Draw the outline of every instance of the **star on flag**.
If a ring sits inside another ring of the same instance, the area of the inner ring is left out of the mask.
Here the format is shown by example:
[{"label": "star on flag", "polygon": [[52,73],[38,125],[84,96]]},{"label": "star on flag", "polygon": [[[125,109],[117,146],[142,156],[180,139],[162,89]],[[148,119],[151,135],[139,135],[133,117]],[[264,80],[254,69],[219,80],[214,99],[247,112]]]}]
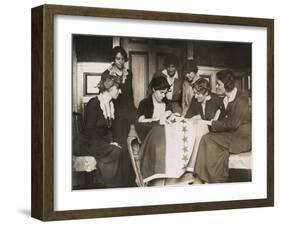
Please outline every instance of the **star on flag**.
[{"label": "star on flag", "polygon": [[185,123],[186,122],[185,119],[183,119],[179,122]]},{"label": "star on flag", "polygon": [[183,149],[184,152],[188,152],[188,146],[184,146]]},{"label": "star on flag", "polygon": [[188,138],[184,136],[182,140],[183,140],[184,143],[187,143],[188,139]]},{"label": "star on flag", "polygon": [[182,127],[182,132],[185,132],[183,133],[187,132],[187,127],[185,126]]},{"label": "star on flag", "polygon": [[184,164],[183,168],[182,169],[182,170],[187,171],[188,165],[189,164]]},{"label": "star on flag", "polygon": [[183,155],[183,156],[182,160],[186,162],[186,161],[190,160],[189,159],[187,155]]}]

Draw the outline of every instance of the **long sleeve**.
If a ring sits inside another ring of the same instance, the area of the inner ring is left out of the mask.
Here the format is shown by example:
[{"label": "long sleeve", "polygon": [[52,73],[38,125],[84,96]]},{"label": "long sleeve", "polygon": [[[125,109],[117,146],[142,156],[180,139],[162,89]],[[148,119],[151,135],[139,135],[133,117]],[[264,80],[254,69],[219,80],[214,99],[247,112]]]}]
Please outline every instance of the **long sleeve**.
[{"label": "long sleeve", "polygon": [[248,122],[249,114],[249,107],[248,98],[245,96],[240,96],[236,101],[231,107],[231,111],[225,115],[223,119],[219,120],[216,120],[212,122],[211,130],[215,132],[233,131],[240,127],[241,124]]},{"label": "long sleeve", "polygon": [[79,142],[79,154],[77,155],[92,155],[94,151],[92,147],[93,147],[95,143],[96,125],[97,120],[98,116],[97,107],[95,106],[97,102],[96,98],[92,98],[88,103],[86,106],[85,111],[84,124],[83,129],[80,135]]},{"label": "long sleeve", "polygon": [[97,102],[95,98],[92,98],[88,103],[86,106],[85,117],[85,125],[84,123],[85,135],[89,138],[91,138],[92,134],[94,134],[95,128],[96,130],[96,125],[98,114],[97,110],[98,110]]},{"label": "long sleeve", "polygon": [[152,100],[152,98],[153,97],[149,96],[148,97],[142,100],[139,104],[139,106],[137,110],[137,118],[138,118],[142,115],[144,115],[146,119],[147,118],[152,118],[154,108]]},{"label": "long sleeve", "polygon": [[185,115],[185,118],[191,118],[196,115],[200,114],[200,112],[198,110],[198,104],[196,103],[197,101],[194,97],[192,100],[189,108]]},{"label": "long sleeve", "polygon": [[145,115],[145,104],[143,100],[139,103],[139,106],[137,110],[137,118],[138,118],[143,115]]}]

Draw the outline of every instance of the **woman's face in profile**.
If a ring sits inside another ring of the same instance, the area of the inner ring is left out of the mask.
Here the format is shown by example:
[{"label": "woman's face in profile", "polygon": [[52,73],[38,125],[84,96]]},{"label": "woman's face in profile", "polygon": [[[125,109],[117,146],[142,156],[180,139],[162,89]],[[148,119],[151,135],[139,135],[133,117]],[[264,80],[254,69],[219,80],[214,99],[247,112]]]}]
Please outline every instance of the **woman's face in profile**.
[{"label": "woman's face in profile", "polygon": [[186,73],[185,77],[186,77],[189,82],[192,82],[194,78],[196,75],[196,73],[194,72],[189,72],[191,73]]},{"label": "woman's face in profile", "polygon": [[199,103],[205,102],[204,101],[208,95],[208,92],[207,92],[204,94],[201,93],[195,89],[193,89],[194,95],[195,99],[196,98]]},{"label": "woman's face in profile", "polygon": [[118,52],[115,57],[115,61],[114,62],[117,68],[121,70],[123,69],[125,62],[125,60],[123,56],[120,52]]},{"label": "woman's face in profile", "polygon": [[117,99],[119,95],[120,93],[121,95],[121,89],[120,89],[115,86],[111,86],[113,87],[110,87],[109,91],[108,91],[112,98],[113,99]]},{"label": "woman's face in profile", "polygon": [[226,91],[225,92],[224,84],[221,80],[217,80],[216,87],[216,93],[219,95],[224,95]]},{"label": "woman's face in profile", "polygon": [[153,88],[153,95],[156,101],[160,103],[160,101],[161,103],[164,97],[165,97],[168,90],[169,89],[161,90],[154,90]]}]

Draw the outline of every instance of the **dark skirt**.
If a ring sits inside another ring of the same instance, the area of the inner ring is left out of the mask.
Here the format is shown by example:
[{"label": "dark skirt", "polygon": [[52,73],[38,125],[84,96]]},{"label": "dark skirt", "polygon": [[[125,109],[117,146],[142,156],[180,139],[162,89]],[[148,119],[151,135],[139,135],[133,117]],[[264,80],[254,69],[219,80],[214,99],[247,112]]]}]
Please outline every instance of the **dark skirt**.
[{"label": "dark skirt", "polygon": [[[228,180],[229,170],[228,163],[229,165],[229,157],[230,153],[229,148],[232,142],[232,138],[233,134],[228,132],[214,133],[211,132],[203,136],[200,142],[194,172],[197,175],[204,181],[210,183],[216,183],[225,182]],[[235,150],[235,154],[236,153],[244,152],[249,150],[240,149],[242,150]]]},{"label": "dark skirt", "polygon": [[114,119],[112,130],[113,137],[115,142],[122,146],[121,161],[122,186],[125,187],[129,187],[136,186],[135,181],[136,176],[135,175],[131,161],[127,145],[127,140],[130,128],[130,125],[133,124],[130,116],[123,114],[116,114],[115,121]]},{"label": "dark skirt", "polygon": [[122,180],[120,171],[121,161],[122,149],[114,145],[108,144],[99,147],[97,155],[95,157],[97,161],[97,168],[99,172],[106,187],[121,187],[122,185]]},{"label": "dark skirt", "polygon": [[140,169],[142,176],[144,179],[152,176],[155,174],[165,174],[165,153],[166,147],[165,142],[158,142],[161,141],[165,141],[165,131],[164,126],[158,125],[154,125],[151,129],[146,136],[141,145],[139,152],[140,165]]},{"label": "dark skirt", "polygon": [[77,155],[89,155],[95,157],[97,164],[97,170],[99,177],[100,182],[104,184],[107,187],[121,187],[122,185],[121,170],[120,172],[121,164],[121,158],[123,150],[115,145],[107,143],[94,142],[94,140],[90,140],[85,138],[84,136],[80,136],[80,140],[79,144],[80,148],[80,153]]}]

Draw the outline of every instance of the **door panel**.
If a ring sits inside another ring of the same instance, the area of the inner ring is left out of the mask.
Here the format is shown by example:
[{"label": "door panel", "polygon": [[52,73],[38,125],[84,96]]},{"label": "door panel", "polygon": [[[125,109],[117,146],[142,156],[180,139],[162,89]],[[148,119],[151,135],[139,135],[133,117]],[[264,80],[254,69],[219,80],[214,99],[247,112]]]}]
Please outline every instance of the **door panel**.
[{"label": "door panel", "polygon": [[148,80],[148,73],[149,69],[148,62],[148,53],[146,52],[130,52],[129,55],[130,63],[130,67],[133,73],[133,85],[132,83],[133,88],[134,102],[136,109],[138,106],[140,101],[144,98],[145,98],[149,81]]}]

